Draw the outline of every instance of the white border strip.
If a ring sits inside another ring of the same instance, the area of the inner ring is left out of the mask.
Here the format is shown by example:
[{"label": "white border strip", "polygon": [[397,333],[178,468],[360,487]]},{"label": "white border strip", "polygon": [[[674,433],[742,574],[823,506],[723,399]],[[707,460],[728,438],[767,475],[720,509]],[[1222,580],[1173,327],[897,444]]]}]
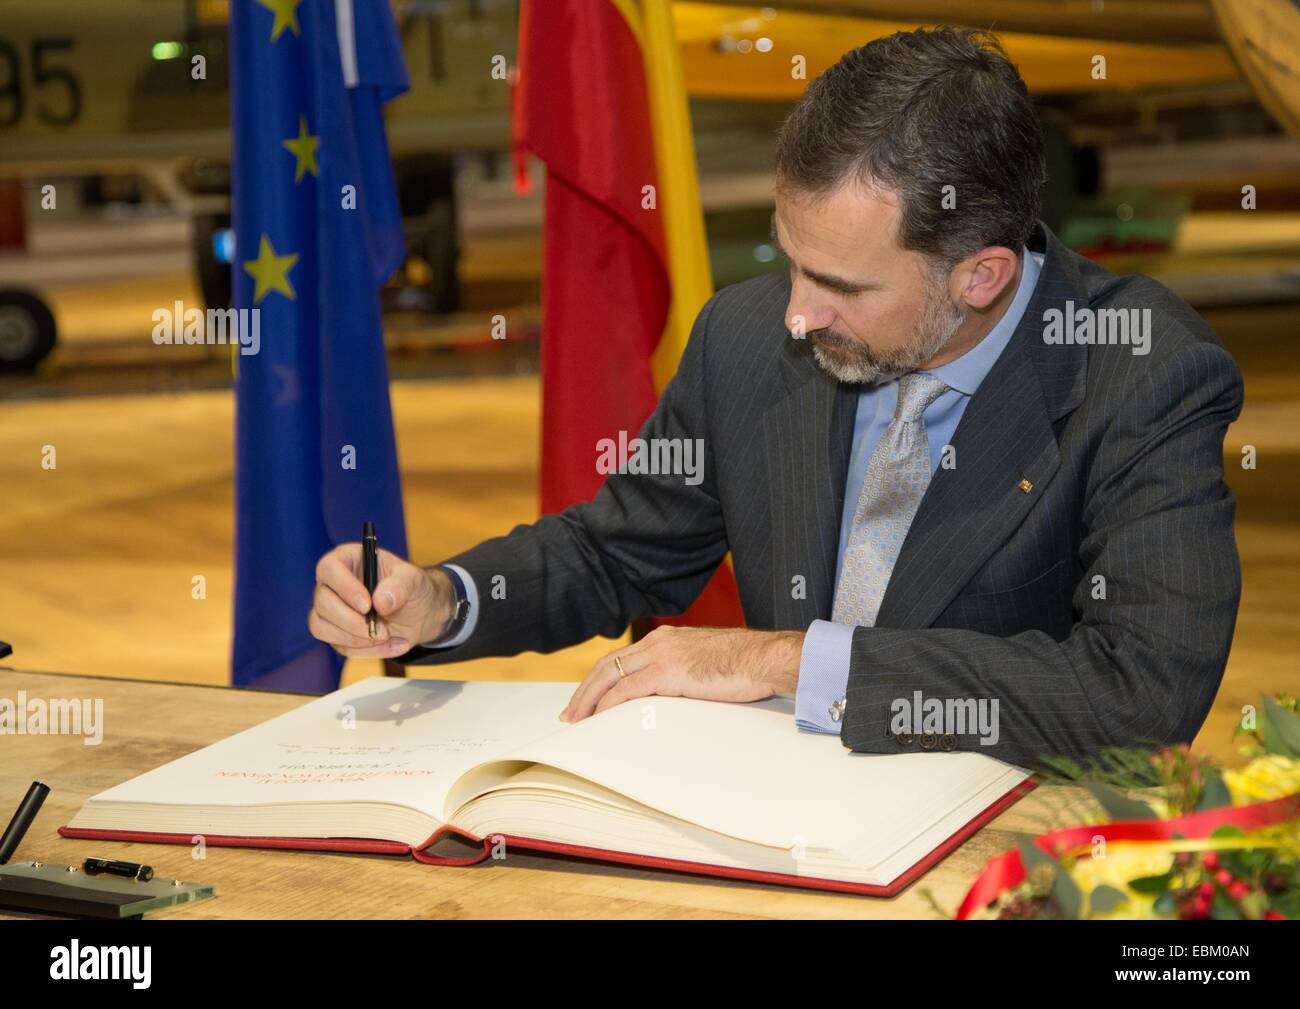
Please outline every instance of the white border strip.
[{"label": "white border strip", "polygon": [[335,0],[337,34],[344,82],[346,87],[355,88],[359,82],[353,7],[352,0]]}]

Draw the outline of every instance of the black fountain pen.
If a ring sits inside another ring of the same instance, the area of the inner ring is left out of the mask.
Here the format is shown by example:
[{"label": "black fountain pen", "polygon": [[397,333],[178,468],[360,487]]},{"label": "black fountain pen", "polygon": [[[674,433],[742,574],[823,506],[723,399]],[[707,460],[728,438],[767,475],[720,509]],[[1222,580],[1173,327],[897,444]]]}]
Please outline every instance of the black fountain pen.
[{"label": "black fountain pen", "polygon": [[367,618],[368,631],[370,639],[375,640],[377,633],[377,615],[374,605],[374,593],[378,579],[377,539],[373,522],[365,521],[363,527],[363,578],[366,589],[371,599],[371,605]]}]

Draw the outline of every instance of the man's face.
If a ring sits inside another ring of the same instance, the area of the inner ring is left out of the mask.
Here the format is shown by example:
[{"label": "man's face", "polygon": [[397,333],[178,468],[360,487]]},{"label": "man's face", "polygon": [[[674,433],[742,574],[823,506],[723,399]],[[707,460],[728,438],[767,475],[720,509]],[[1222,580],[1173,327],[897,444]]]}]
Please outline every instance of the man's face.
[{"label": "man's face", "polygon": [[841,382],[870,384],[914,370],[934,358],[960,328],[966,312],[949,297],[946,278],[934,277],[924,255],[898,247],[896,239],[900,208],[896,193],[849,183],[815,202],[799,194],[777,195],[773,226],[777,243],[791,263],[791,294],[784,323],[794,332],[799,319],[819,367]]}]

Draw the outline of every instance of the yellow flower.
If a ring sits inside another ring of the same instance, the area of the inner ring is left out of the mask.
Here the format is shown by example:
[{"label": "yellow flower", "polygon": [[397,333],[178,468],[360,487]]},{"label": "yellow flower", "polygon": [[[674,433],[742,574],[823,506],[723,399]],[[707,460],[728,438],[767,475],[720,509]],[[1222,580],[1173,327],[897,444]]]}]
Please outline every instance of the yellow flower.
[{"label": "yellow flower", "polygon": [[1272,754],[1255,758],[1242,770],[1223,770],[1223,778],[1231,794],[1234,805],[1240,805],[1280,798],[1300,791],[1300,761],[1278,754]]},{"label": "yellow flower", "polygon": [[1173,867],[1174,854],[1167,850],[1161,850],[1163,842],[1110,842],[1096,856],[1080,858],[1073,866],[1070,873],[1074,881],[1085,894],[1099,886],[1109,886],[1128,894],[1128,901],[1105,913],[1092,913],[1091,917],[1101,919],[1145,919],[1162,917],[1154,912],[1155,895],[1136,893],[1127,887],[1128,882],[1138,878],[1165,874]]}]

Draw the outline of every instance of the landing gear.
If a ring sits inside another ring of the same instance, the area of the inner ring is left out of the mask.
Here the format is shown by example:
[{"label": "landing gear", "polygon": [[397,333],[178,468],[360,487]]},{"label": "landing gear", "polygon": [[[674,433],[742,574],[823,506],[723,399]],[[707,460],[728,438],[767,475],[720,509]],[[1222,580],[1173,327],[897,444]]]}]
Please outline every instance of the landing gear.
[{"label": "landing gear", "polygon": [[52,350],[56,343],[57,329],[53,314],[40,298],[27,290],[0,290],[0,372],[32,371]]}]

